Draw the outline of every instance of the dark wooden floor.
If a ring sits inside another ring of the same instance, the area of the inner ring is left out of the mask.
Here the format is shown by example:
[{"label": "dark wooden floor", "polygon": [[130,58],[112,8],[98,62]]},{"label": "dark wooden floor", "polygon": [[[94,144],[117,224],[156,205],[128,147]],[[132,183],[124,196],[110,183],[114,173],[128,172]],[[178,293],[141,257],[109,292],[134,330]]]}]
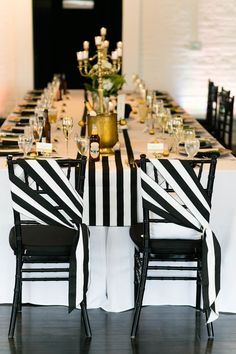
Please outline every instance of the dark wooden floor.
[{"label": "dark wooden floor", "polygon": [[194,308],[181,306],[151,306],[143,308],[138,336],[133,344],[129,338],[132,316],[132,311],[120,313],[109,313],[99,309],[89,310],[89,314],[93,335],[92,341],[85,340],[83,329],[81,331],[80,311],[75,310],[69,316],[65,307],[55,306],[24,306],[21,318],[18,322],[15,340],[8,340],[7,335],[10,311],[10,305],[0,305],[0,354],[55,354],[155,354],[201,354],[231,354],[236,353],[236,314],[221,314],[220,319],[215,322],[215,341],[208,341],[205,328],[203,315],[197,316]]}]

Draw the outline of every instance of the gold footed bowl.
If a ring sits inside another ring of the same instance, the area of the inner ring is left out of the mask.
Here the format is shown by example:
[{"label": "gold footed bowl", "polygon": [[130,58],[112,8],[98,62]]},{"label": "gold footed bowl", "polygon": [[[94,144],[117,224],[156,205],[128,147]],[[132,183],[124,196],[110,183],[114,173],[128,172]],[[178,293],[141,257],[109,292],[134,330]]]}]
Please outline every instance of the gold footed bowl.
[{"label": "gold footed bowl", "polygon": [[112,148],[118,141],[117,119],[117,115],[114,113],[106,113],[102,114],[98,114],[97,116],[89,116],[88,119],[88,136],[90,136],[92,131],[92,127],[94,123],[97,126],[98,134],[100,137],[100,153],[103,154],[113,154],[114,152]]}]

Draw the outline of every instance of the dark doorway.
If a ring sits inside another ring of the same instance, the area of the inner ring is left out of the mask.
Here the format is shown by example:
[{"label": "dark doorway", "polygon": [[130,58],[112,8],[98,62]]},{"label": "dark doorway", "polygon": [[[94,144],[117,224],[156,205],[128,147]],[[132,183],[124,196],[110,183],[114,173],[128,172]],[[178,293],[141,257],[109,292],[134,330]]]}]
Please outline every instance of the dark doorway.
[{"label": "dark doorway", "polygon": [[100,27],[107,27],[107,38],[110,42],[110,49],[115,49],[117,41],[121,40],[122,32],[122,0],[94,0],[94,9],[63,9],[62,0],[33,0],[33,29],[34,51],[34,84],[35,88],[44,88],[52,78],[54,73],[65,73],[69,88],[82,88],[84,80],[79,73],[77,66],[76,52],[82,49],[84,39],[90,41],[91,45],[91,54],[94,54],[94,36],[99,35]]}]

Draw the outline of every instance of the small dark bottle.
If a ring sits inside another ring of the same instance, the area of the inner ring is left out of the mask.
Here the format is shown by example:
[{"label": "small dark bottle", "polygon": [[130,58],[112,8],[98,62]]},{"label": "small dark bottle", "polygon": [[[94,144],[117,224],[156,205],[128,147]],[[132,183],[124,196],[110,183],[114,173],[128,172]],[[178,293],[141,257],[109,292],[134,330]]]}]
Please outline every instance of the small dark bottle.
[{"label": "small dark bottle", "polygon": [[63,86],[62,79],[60,76],[60,83],[58,88],[57,97],[57,101],[61,101],[62,100]]},{"label": "small dark bottle", "polygon": [[45,109],[43,113],[44,117],[44,125],[42,135],[42,141],[46,141],[44,142],[49,143],[51,142],[51,125],[49,121],[48,113],[48,109]]},{"label": "small dark bottle", "polygon": [[67,93],[67,82],[65,73],[62,73],[61,77],[62,85],[63,94],[66,95]]},{"label": "small dark bottle", "polygon": [[95,162],[100,160],[100,138],[98,134],[96,125],[93,125],[92,130],[91,137],[90,135],[89,152],[89,157],[90,161],[94,161]]}]

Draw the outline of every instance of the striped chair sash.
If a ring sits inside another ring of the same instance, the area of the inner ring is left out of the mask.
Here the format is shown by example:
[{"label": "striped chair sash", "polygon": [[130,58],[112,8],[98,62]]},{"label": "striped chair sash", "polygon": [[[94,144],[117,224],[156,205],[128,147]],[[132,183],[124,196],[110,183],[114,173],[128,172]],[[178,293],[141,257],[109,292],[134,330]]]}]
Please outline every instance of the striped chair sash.
[{"label": "striped chair sash", "polygon": [[[25,160],[18,160],[15,171],[15,174],[10,175],[12,199],[13,201],[13,209],[31,219],[32,217],[40,223],[47,224],[61,225],[71,228],[76,228],[76,224],[80,224],[82,221],[83,205],[83,200],[81,197],[72,186],[65,174],[59,165],[55,160]],[[27,181],[25,181],[24,172],[27,174]],[[37,191],[41,189],[44,193],[41,194]],[[59,208],[54,208],[56,204]]]},{"label": "striped chair sash", "polygon": [[[209,222],[211,206],[210,200],[206,192],[190,164],[187,160],[178,160],[156,159],[151,162],[154,167],[161,176],[158,183],[147,173],[141,170],[141,186],[143,206],[169,222],[171,222],[203,232],[203,257],[202,261],[203,271],[203,293],[204,307],[209,311],[208,322],[211,322],[219,317],[215,302],[220,289],[220,247],[216,238],[210,227]],[[170,187],[172,194],[166,188],[166,182]]]},{"label": "striped chair sash", "polygon": [[76,288],[71,292],[76,292],[76,297],[75,301],[77,305],[82,301],[84,292],[84,276],[83,272],[84,262],[84,252],[88,253],[84,248],[84,241],[83,243],[85,229],[82,225],[83,203],[83,199],[69,181],[65,173],[56,160],[30,160],[18,159],[16,164],[13,164],[14,173],[9,173],[10,184],[12,200],[12,206],[14,210],[28,219],[36,221],[41,224],[61,226],[76,230],[78,238],[78,243],[76,249],[77,269],[76,276]]}]

